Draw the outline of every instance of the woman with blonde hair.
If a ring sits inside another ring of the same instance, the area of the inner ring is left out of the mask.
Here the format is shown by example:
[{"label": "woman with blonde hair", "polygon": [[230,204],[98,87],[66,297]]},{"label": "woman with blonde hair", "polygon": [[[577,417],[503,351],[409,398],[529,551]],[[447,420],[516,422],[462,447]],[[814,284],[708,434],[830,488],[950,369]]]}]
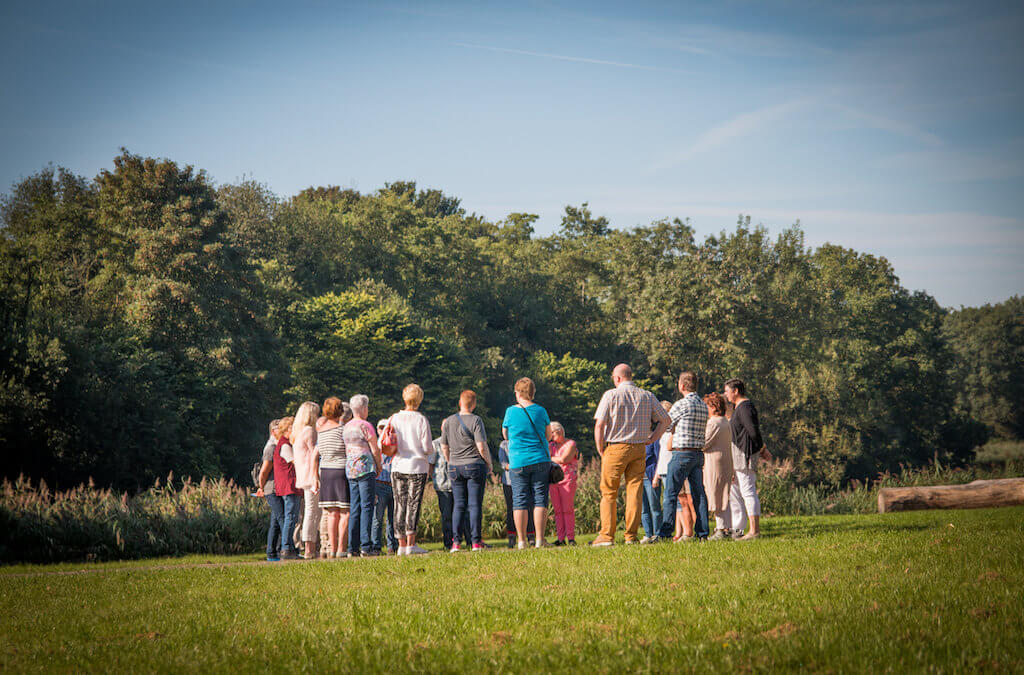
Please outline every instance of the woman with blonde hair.
[{"label": "woman with blonde hair", "polygon": [[395,506],[395,529],[399,544],[398,555],[423,554],[429,552],[416,545],[416,530],[418,525],[422,500],[432,457],[434,452],[430,426],[425,416],[417,411],[423,399],[423,391],[417,384],[408,384],[402,392],[405,409],[391,416],[390,421],[396,435],[398,447],[391,466]]},{"label": "woman with blonde hair", "polygon": [[331,557],[340,557],[345,553],[348,527],[350,500],[349,486],[345,470],[346,458],[346,448],[343,438],[343,427],[353,416],[348,404],[344,403],[337,397],[330,397],[323,402],[323,415],[317,423],[317,457],[320,482],[319,504],[326,512],[327,548],[321,553]]},{"label": "woman with blonde hair", "polygon": [[514,388],[517,404],[507,408],[502,425],[504,435],[509,441],[509,456],[513,498],[513,514],[517,535],[517,549],[528,549],[527,534],[528,522],[532,516],[535,528],[535,547],[541,548],[549,545],[544,538],[549,496],[550,452],[548,442],[551,437],[551,426],[547,411],[533,401],[536,392],[534,381],[524,376],[516,382]]},{"label": "woman with blonde hair", "polygon": [[304,559],[314,559],[318,536],[318,528],[320,517],[319,497],[320,481],[317,471],[316,449],[317,437],[315,423],[321,411],[317,404],[307,401],[300,406],[292,422],[291,436],[296,478],[296,487],[302,490],[304,501],[302,534],[301,538],[304,544],[305,552]]},{"label": "woman with blonde hair", "polygon": [[283,521],[283,531],[281,535],[281,559],[293,559],[297,557],[293,536],[293,532],[298,520],[301,501],[301,490],[296,487],[296,471],[294,465],[294,454],[290,439],[294,417],[286,417],[278,421],[276,429],[278,441],[273,454],[274,493],[283,499],[284,512]]}]

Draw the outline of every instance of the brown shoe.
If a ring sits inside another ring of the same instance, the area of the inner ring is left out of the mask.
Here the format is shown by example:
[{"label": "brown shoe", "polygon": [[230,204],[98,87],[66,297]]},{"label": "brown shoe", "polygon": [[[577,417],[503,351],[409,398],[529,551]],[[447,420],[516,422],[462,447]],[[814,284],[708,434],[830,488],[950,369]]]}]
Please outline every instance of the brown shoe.
[{"label": "brown shoe", "polygon": [[599,537],[592,541],[591,546],[599,547],[612,546],[614,545],[614,541],[610,539],[602,537]]}]

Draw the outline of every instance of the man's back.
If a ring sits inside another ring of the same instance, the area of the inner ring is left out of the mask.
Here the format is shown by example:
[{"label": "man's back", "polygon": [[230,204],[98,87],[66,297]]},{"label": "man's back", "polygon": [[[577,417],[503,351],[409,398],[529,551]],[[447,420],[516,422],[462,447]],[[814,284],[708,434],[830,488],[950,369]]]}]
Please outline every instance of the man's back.
[{"label": "man's back", "polygon": [[605,439],[610,443],[646,444],[658,419],[666,416],[657,399],[651,392],[639,388],[632,381],[626,381],[604,393],[595,414],[595,419],[606,419]]}]

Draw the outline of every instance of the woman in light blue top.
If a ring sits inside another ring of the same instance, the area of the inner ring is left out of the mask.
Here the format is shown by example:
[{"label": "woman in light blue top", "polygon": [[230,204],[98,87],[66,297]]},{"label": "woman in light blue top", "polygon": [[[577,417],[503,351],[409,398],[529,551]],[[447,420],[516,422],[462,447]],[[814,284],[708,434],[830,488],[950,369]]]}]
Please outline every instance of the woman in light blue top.
[{"label": "woman in light blue top", "polygon": [[532,379],[523,377],[514,384],[517,405],[507,408],[502,426],[504,435],[509,441],[509,465],[513,496],[513,516],[516,528],[519,549],[527,548],[527,526],[532,509],[536,535],[535,544],[538,548],[548,546],[544,538],[548,502],[550,469],[551,465],[548,442],[550,438],[550,420],[546,410],[533,402],[535,387]]}]

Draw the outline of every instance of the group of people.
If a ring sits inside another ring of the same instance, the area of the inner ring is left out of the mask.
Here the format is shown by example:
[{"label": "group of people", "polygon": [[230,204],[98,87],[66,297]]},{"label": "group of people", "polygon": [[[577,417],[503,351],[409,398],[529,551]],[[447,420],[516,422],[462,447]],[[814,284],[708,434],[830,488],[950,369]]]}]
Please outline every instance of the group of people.
[{"label": "group of people", "polygon": [[[271,513],[267,539],[267,559],[333,557],[425,554],[416,537],[426,484],[432,478],[438,500],[446,551],[483,550],[483,498],[488,479],[496,474],[505,496],[507,545],[520,549],[550,546],[545,536],[549,504],[554,505],[556,545],[575,545],[575,500],[579,461],[578,446],[535,400],[534,382],[525,376],[514,383],[515,404],[505,410],[496,470],[482,419],[474,413],[477,395],[469,389],[459,395],[458,411],[443,420],[436,440],[427,419],[418,409],[425,393],[416,383],[403,389],[404,409],[370,424],[368,396],[357,394],[346,403],[336,397],[301,404],[293,416],[273,421],[256,475],[257,495],[267,500]],[[752,539],[758,537],[760,509],[756,489],[757,458],[767,455],[759,430],[756,410],[746,397],[743,381],[726,381],[723,394],[697,396],[695,374],[683,371],[678,382],[682,398],[672,405],[633,384],[630,366],[620,363],[612,372],[614,387],[603,394],[595,414],[594,438],[601,461],[601,529],[592,546],[612,546],[617,523],[617,494],[625,480],[625,540],[626,544],[733,538]],[[709,533],[708,509],[715,513],[716,531]],[[637,539],[641,520],[647,536]]]}]

